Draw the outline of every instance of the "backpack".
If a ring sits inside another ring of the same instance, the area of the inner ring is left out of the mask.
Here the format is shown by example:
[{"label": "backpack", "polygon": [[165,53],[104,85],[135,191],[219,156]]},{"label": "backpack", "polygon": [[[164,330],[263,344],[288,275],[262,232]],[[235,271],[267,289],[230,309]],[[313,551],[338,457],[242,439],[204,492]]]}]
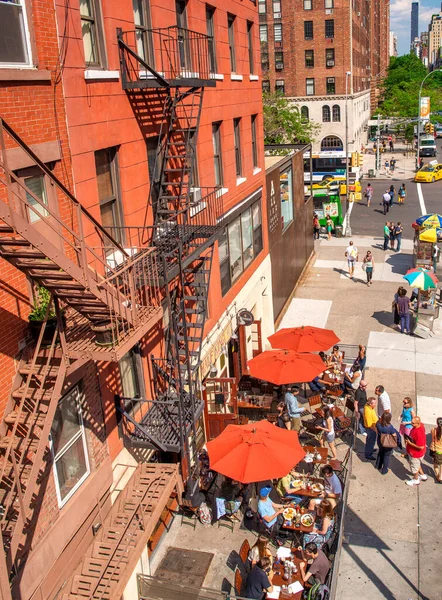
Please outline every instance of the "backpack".
[{"label": "backpack", "polygon": [[329,600],[330,596],[330,591],[328,587],[324,584],[317,582],[310,589],[307,596],[307,600]]}]

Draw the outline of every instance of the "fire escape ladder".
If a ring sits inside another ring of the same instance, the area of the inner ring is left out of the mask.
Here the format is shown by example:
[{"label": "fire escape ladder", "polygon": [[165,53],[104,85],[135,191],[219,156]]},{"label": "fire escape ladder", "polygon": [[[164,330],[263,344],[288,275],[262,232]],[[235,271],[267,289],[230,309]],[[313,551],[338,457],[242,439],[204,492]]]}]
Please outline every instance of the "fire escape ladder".
[{"label": "fire escape ladder", "polygon": [[164,146],[160,135],[156,159],[162,161],[158,198],[155,212],[156,224],[173,219],[181,212],[189,207],[196,156],[196,141],[201,115],[203,96],[203,89],[193,88],[183,91],[177,88],[170,92],[174,95],[167,97],[164,106],[164,121],[169,123]]},{"label": "fire escape ladder", "polygon": [[[152,258],[136,255],[130,255],[78,201],[5,121],[0,119],[0,188],[3,184],[0,202],[0,219],[5,225],[0,228],[0,255],[36,282],[42,285],[89,320],[95,323],[110,321],[136,326],[146,305],[145,298],[140,298],[143,286],[134,279],[133,264],[137,263],[138,274]],[[65,210],[70,218],[63,218],[49,205],[43,202],[8,166],[5,136],[31,158],[34,163],[50,180],[58,194],[65,203]],[[139,279],[146,274],[141,272]]]},{"label": "fire escape ladder", "polygon": [[[12,391],[9,405],[11,409],[5,413],[2,425],[2,436],[0,440],[0,481],[1,511],[0,522],[8,572],[14,567],[18,568],[18,551],[26,553],[26,536],[31,533],[32,517],[39,491],[39,481],[47,466],[48,454],[48,441],[55,413],[65,379],[68,365],[65,358],[56,357],[55,347],[60,339],[63,348],[65,344],[63,327],[58,326],[55,330],[49,347],[43,347],[42,342],[49,312],[49,307],[32,356],[28,360],[21,363],[18,374],[17,387]],[[62,320],[56,304],[59,326]]]}]

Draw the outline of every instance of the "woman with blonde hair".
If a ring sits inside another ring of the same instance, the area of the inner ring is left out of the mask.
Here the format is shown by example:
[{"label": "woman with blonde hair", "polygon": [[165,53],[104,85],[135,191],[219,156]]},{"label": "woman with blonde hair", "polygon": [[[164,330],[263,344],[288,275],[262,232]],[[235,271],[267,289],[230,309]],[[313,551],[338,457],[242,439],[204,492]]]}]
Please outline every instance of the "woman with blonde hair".
[{"label": "woman with blonde hair", "polygon": [[312,533],[304,534],[303,539],[303,549],[307,543],[312,542],[320,549],[327,543],[331,536],[335,525],[335,516],[334,509],[331,502],[327,499],[323,499],[319,505],[318,504],[315,510],[316,514],[316,523],[313,529]]},{"label": "woman with blonde hair", "polygon": [[272,558],[272,554],[268,546],[269,539],[263,535],[259,535],[254,545],[250,549],[248,557],[251,563],[252,568],[261,558],[265,557]]}]

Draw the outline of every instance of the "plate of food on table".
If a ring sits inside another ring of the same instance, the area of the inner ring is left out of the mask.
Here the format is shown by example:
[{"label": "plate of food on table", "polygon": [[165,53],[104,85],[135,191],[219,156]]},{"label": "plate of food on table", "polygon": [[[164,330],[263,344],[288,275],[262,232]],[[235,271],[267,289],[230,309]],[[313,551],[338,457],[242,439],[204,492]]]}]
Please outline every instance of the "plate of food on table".
[{"label": "plate of food on table", "polygon": [[306,527],[310,527],[313,525],[314,521],[314,516],[311,514],[308,513],[301,516],[301,524]]},{"label": "plate of food on table", "polygon": [[303,481],[300,479],[293,479],[292,483],[292,487],[295,488],[301,488],[303,484]]},{"label": "plate of food on table", "polygon": [[311,487],[312,491],[316,493],[320,493],[324,491],[324,485],[320,483],[313,483]]},{"label": "plate of food on table", "polygon": [[283,514],[284,519],[288,521],[292,521],[295,516],[296,512],[294,508],[290,507],[284,509]]}]

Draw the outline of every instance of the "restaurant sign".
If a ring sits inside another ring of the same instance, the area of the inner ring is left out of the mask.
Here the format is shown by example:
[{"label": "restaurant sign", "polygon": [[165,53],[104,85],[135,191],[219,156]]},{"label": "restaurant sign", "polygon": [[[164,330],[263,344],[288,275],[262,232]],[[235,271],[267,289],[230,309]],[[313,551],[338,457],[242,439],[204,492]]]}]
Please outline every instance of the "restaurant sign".
[{"label": "restaurant sign", "polygon": [[232,324],[230,320],[229,320],[228,324],[216,338],[214,343],[210,345],[210,350],[206,354],[204,358],[201,362],[200,372],[202,378],[205,377],[210,370],[210,365],[215,364],[218,358],[223,352],[223,346],[228,343],[232,335]]}]

